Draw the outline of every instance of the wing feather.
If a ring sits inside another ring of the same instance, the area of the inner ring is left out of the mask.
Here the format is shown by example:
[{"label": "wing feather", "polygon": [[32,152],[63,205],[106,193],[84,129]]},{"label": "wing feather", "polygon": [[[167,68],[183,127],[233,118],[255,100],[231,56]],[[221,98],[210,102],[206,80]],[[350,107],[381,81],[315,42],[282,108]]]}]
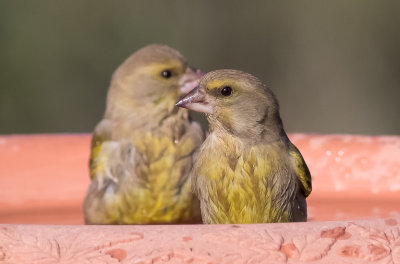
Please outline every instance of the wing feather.
[{"label": "wing feather", "polygon": [[312,190],[311,175],[306,163],[300,152],[297,148],[296,146],[291,143],[290,144],[290,153],[291,157],[294,162],[294,168],[297,175],[298,179],[301,184],[301,188],[306,198],[309,196]]}]

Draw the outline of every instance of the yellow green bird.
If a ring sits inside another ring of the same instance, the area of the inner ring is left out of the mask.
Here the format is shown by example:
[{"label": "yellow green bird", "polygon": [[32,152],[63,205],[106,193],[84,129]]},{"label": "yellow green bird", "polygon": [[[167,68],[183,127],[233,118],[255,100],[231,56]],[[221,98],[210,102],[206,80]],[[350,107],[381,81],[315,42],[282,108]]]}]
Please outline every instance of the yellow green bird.
[{"label": "yellow green bird", "polygon": [[198,87],[192,90],[177,103],[178,106],[205,113],[210,127],[210,134],[201,147],[191,174],[192,186],[201,203],[201,211],[203,222],[209,224],[290,222],[307,220],[307,209],[306,198],[312,191],[310,171],[298,149],[291,143],[286,134],[280,117],[278,102],[272,91],[268,88],[257,78],[247,73],[236,70],[218,70],[209,73],[202,77]]},{"label": "yellow green bird", "polygon": [[199,202],[192,192],[189,174],[193,164],[193,156],[199,148],[204,139],[204,135],[199,125],[189,120],[188,111],[175,106],[175,102],[194,87],[201,75],[200,71],[189,67],[187,61],[176,49],[163,45],[149,45],[137,51],[122,63],[113,74],[107,97],[105,115],[95,128],[92,139],[90,159],[90,174],[91,182],[83,204],[85,223],[90,224],[149,224],[193,222],[200,218]]}]

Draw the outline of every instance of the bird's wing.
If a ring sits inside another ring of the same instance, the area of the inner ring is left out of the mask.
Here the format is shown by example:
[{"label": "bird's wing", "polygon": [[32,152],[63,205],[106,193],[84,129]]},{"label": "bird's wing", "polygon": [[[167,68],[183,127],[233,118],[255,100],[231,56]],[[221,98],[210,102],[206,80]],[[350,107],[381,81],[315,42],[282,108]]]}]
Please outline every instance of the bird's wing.
[{"label": "bird's wing", "polygon": [[312,191],[311,175],[309,170],[300,152],[297,148],[296,146],[291,143],[290,144],[290,154],[291,158],[294,163],[294,168],[297,175],[298,179],[301,184],[301,188],[306,198]]},{"label": "bird's wing", "polygon": [[111,140],[111,123],[109,120],[103,119],[96,127],[93,134],[91,144],[91,151],[89,163],[90,175],[91,180],[96,180],[102,182],[107,179],[115,182],[119,182],[115,175],[122,175],[122,171],[127,165],[128,158],[132,155],[128,155],[133,151],[131,144],[128,142]]},{"label": "bird's wing", "polygon": [[101,150],[104,142],[106,142],[111,139],[111,125],[109,120],[103,119],[96,127],[92,136],[91,145],[91,150],[89,162],[90,176],[91,180],[95,180],[98,173],[104,170],[104,163],[100,162],[99,158],[101,154]]},{"label": "bird's wing", "polygon": [[131,170],[134,160],[133,158],[134,150],[131,143],[127,141],[117,141],[112,139],[112,125],[109,120],[103,119],[96,127],[92,136],[91,149],[89,164],[91,183],[83,204],[85,219],[85,223],[98,224],[114,224],[120,222],[122,198],[119,188],[123,185],[122,181],[128,174]]}]

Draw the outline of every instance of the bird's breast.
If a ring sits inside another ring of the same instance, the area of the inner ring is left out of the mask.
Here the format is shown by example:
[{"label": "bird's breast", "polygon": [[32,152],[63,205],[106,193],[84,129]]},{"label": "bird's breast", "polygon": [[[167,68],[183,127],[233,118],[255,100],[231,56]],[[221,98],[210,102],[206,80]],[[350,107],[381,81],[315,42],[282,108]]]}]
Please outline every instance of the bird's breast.
[{"label": "bird's breast", "polygon": [[274,222],[287,219],[285,208],[276,208],[275,203],[286,198],[286,196],[281,194],[285,192],[285,179],[291,177],[279,157],[279,153],[272,149],[256,147],[244,149],[239,147],[234,143],[220,143],[212,141],[207,144],[212,145],[212,149],[202,149],[203,154],[199,156],[201,166],[196,167],[193,173],[195,188],[199,195],[203,209],[203,218],[206,222],[213,223],[251,223]]}]

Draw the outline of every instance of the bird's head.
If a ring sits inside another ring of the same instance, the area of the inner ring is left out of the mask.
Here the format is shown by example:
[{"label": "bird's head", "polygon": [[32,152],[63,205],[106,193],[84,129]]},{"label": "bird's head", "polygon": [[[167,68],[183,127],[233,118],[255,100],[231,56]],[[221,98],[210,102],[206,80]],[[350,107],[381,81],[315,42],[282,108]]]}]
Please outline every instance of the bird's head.
[{"label": "bird's head", "polygon": [[273,135],[278,135],[283,131],[282,124],[279,114],[279,108],[278,103],[272,91],[268,88],[257,78],[250,74],[236,70],[217,70],[206,74],[202,77],[198,86],[182,98],[176,105],[182,107],[196,111],[205,113],[209,121],[211,131],[225,131],[235,136],[245,138],[260,139],[268,134]]},{"label": "bird's head", "polygon": [[133,113],[138,117],[150,117],[160,115],[169,115],[174,109],[174,104],[178,98],[195,87],[199,78],[203,75],[199,70],[189,67],[186,59],[176,50],[170,47],[163,45],[154,44],[144,47],[133,54],[122,63],[114,73],[112,79],[107,99],[107,105],[106,116],[113,116],[129,115]]}]

